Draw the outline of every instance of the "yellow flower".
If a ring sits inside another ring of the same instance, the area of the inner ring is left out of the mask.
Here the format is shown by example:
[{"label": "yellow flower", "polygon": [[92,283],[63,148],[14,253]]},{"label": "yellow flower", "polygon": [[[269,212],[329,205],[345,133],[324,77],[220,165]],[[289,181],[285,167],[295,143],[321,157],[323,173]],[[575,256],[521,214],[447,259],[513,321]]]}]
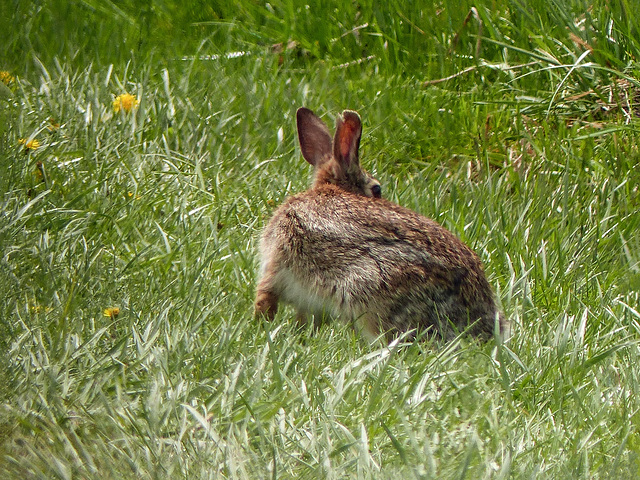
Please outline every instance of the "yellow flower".
[{"label": "yellow flower", "polygon": [[38,149],[41,145],[39,141],[35,138],[30,140],[24,139],[19,139],[18,142],[22,145],[24,145],[25,150],[29,151],[30,150],[34,150]]},{"label": "yellow flower", "polygon": [[43,307],[42,305],[36,304],[32,302],[30,302],[29,307],[30,311],[34,314],[43,313],[47,313],[51,312],[54,308],[47,306]]},{"label": "yellow flower", "polygon": [[109,307],[104,310],[103,315],[106,317],[111,317],[109,318],[114,319],[119,315],[120,311],[121,310],[117,307]]},{"label": "yellow flower", "polygon": [[0,71],[0,81],[7,85],[14,82],[16,78],[12,76],[9,72],[5,71]]},{"label": "yellow flower", "polygon": [[137,107],[140,102],[136,99],[135,95],[130,94],[126,93],[121,95],[117,96],[113,102],[113,108],[115,112],[119,112],[121,109],[129,113],[132,109]]}]

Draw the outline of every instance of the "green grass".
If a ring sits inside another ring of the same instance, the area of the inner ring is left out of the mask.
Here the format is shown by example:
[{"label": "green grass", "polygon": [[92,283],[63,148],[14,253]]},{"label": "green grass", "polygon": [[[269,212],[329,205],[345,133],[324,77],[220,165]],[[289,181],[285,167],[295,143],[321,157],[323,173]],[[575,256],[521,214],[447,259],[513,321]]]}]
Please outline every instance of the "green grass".
[{"label": "green grass", "polygon": [[[270,2],[113,2],[48,0],[39,2],[8,1],[0,5],[0,26],[6,37],[0,68],[16,78],[0,91],[0,381],[0,477],[5,478],[493,478],[635,478],[640,471],[640,258],[639,87],[640,23],[631,2],[533,1],[486,1],[414,6],[399,2]],[[463,337],[452,343],[368,344],[347,326],[335,322],[313,334],[296,332],[291,309],[283,309],[273,323],[262,323],[251,316],[256,272],[256,240],[269,215],[286,196],[307,188],[310,171],[298,153],[294,125],[295,108],[305,105],[332,121],[344,108],[358,109],[363,119],[362,163],[382,181],[384,196],[440,221],[478,251],[514,329],[506,345],[479,344]],[[141,102],[132,113],[112,111],[115,96],[134,93]],[[19,140],[38,139],[41,148],[27,151]],[[291,40],[297,45],[282,52],[272,46]],[[120,314],[105,317],[104,309],[116,307]]]}]

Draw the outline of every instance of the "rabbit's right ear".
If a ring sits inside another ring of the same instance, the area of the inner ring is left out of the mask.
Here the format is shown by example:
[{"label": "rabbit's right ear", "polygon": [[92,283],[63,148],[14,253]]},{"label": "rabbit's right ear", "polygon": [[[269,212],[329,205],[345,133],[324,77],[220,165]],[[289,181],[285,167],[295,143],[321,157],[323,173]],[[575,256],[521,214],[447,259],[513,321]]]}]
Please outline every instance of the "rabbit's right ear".
[{"label": "rabbit's right ear", "polygon": [[309,109],[302,107],[297,110],[297,126],[298,136],[302,154],[306,161],[315,167],[321,164],[332,156],[332,140],[330,132],[327,126]]},{"label": "rabbit's right ear", "polygon": [[358,152],[362,131],[362,124],[359,116],[355,111],[345,110],[341,117],[337,118],[336,131],[333,142],[334,156],[337,161],[342,165],[348,168],[359,168]]}]

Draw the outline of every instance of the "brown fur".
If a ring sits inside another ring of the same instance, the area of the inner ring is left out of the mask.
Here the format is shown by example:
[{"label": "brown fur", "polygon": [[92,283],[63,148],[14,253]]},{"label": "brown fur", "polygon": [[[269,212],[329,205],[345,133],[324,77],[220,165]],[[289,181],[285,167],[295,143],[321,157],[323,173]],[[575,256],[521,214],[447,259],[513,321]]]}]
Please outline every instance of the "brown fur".
[{"label": "brown fur", "polygon": [[509,326],[498,309],[479,257],[454,235],[434,221],[380,197],[379,183],[359,167],[358,150],[361,133],[360,119],[355,112],[345,111],[338,121],[333,142],[326,126],[308,109],[299,109],[297,116],[299,137],[304,158],[315,167],[314,183],[310,189],[287,199],[276,211],[264,230],[261,240],[261,277],[258,284],[255,307],[256,313],[273,319],[280,300],[293,304],[298,310],[300,319],[307,314],[340,316],[359,321],[369,337],[385,333],[391,336],[410,330],[430,330],[447,339],[468,328],[473,335],[491,337],[497,319],[502,334]]}]

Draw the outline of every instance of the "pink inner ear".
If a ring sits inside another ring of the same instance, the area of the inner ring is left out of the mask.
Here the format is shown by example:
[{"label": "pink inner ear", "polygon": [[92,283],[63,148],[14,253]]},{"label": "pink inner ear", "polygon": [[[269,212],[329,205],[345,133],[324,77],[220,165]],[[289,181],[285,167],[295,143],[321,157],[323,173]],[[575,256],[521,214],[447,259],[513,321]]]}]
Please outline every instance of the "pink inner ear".
[{"label": "pink inner ear", "polygon": [[340,132],[339,145],[339,149],[341,157],[345,160],[351,162],[351,155],[354,142],[357,133],[358,127],[354,122],[346,121],[342,126]]}]

